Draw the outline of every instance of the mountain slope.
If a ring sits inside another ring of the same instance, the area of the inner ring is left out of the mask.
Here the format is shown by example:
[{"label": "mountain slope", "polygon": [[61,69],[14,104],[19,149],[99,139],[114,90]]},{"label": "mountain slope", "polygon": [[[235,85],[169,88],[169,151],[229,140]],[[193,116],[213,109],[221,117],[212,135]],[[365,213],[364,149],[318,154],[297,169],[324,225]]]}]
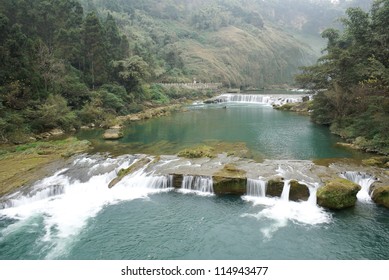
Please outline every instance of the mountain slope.
[{"label": "mountain slope", "polygon": [[134,55],[139,55],[153,67],[155,80],[165,82],[189,82],[193,80],[221,82],[231,86],[250,86],[261,87],[278,84],[292,83],[294,74],[300,66],[311,64],[316,60],[317,56],[311,48],[264,18],[261,14],[266,12],[261,1],[219,1],[215,0],[207,1],[165,1],[161,2],[151,0],[140,3],[129,0],[118,0],[107,2],[95,0],[91,6],[91,1],[83,1],[85,9],[97,9],[103,17],[106,13],[112,13],[117,20],[123,31],[130,39],[131,48]]}]

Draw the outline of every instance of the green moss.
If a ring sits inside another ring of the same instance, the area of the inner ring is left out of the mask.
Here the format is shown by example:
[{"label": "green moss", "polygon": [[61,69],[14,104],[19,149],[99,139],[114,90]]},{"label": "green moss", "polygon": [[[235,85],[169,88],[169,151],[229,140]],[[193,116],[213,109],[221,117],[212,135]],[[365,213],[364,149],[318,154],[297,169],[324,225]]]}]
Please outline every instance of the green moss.
[{"label": "green moss", "polygon": [[242,195],[246,193],[247,178],[235,177],[213,176],[213,185],[214,193],[217,194],[227,194]]},{"label": "green moss", "polygon": [[203,145],[205,146],[200,146],[193,148],[184,150],[179,152],[178,155],[179,157],[192,158],[200,158],[207,157],[212,158],[216,157],[216,153],[215,155],[214,150],[212,147],[207,146]]},{"label": "green moss", "polygon": [[389,186],[385,186],[383,187],[379,187],[375,189],[374,190],[372,194],[372,198],[375,203],[385,206],[387,208],[389,208]]},{"label": "green moss", "polygon": [[389,157],[385,156],[382,156],[378,157],[372,157],[368,159],[363,160],[362,163],[365,165],[371,166],[375,166],[383,168],[388,167],[387,164],[389,161]]},{"label": "green moss", "polygon": [[46,168],[52,163],[59,162],[61,158],[70,156],[79,153],[87,152],[91,144],[87,141],[80,141],[76,138],[72,137],[67,139],[45,142],[41,141],[20,145],[7,146],[2,149],[4,152],[0,159],[0,196],[13,191],[22,186],[33,182],[48,174]]},{"label": "green moss", "polygon": [[317,194],[317,202],[320,206],[332,209],[341,209],[351,207],[355,205],[357,199],[356,194],[360,191],[361,187],[358,185],[348,180],[342,178],[339,178],[326,182],[326,185],[318,189]]}]

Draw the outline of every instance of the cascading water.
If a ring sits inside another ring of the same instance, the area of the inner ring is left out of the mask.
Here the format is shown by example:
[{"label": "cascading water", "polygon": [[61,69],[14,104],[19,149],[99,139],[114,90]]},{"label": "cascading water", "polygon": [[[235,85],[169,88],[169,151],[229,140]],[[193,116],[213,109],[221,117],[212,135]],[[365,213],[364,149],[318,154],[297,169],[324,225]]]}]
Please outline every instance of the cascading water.
[{"label": "cascading water", "polygon": [[[172,186],[172,176],[156,176],[145,171],[147,166],[125,177],[112,189],[108,189],[109,182],[116,177],[117,171],[123,168],[127,168],[134,158],[122,157],[117,159],[103,158],[83,159],[77,158],[70,168],[61,170],[53,175],[42,180],[33,185],[29,191],[15,193],[7,198],[2,204],[0,212],[0,217],[16,221],[0,232],[0,240],[4,240],[11,234],[23,230],[24,224],[34,224],[38,223],[40,228],[45,230],[38,243],[36,254],[43,254],[41,258],[53,259],[66,254],[75,238],[87,224],[89,220],[93,218],[102,210],[105,205],[112,205],[122,201],[146,198],[151,194],[169,190]],[[89,175],[85,175],[85,167],[89,170]]]},{"label": "cascading water", "polygon": [[213,194],[213,182],[212,177],[204,176],[191,176],[187,175],[183,177],[183,179],[181,189],[184,192],[191,192],[191,191],[195,192],[199,194]]},{"label": "cascading water", "polygon": [[372,202],[370,195],[370,189],[371,185],[378,179],[375,178],[371,175],[366,173],[353,171],[348,171],[340,174],[340,176],[357,184],[361,186],[361,190],[357,193],[357,198],[359,201],[366,202]]},{"label": "cascading water", "polygon": [[283,190],[281,196],[281,200],[285,201],[289,201],[290,187],[290,180],[286,180],[285,179],[284,184]]},{"label": "cascading water", "polygon": [[267,183],[265,180],[257,179],[247,179],[247,196],[258,197],[265,197],[266,195],[266,187]]},{"label": "cascading water", "polygon": [[[285,180],[283,190],[280,198],[276,197],[266,197],[266,181],[262,180],[248,179],[247,184],[247,195],[243,197],[244,200],[252,202],[255,205],[265,207],[256,214],[248,213],[242,216],[253,217],[259,220],[269,223],[260,230],[266,239],[271,239],[274,233],[279,229],[287,226],[289,220],[295,223],[311,225],[326,223],[330,223],[331,216],[323,209],[316,205],[316,191],[319,185],[302,182],[300,183],[305,184],[309,187],[310,195],[308,201],[297,202],[289,201],[290,185],[290,180]],[[286,170],[280,166],[278,170],[279,174],[287,174]]]},{"label": "cascading water", "polygon": [[255,94],[222,94],[215,99],[220,100],[224,101],[222,102],[244,103],[266,104],[267,105],[282,105],[288,103],[293,103],[302,102],[302,96],[281,96],[283,95],[276,96],[278,95],[271,96]]}]

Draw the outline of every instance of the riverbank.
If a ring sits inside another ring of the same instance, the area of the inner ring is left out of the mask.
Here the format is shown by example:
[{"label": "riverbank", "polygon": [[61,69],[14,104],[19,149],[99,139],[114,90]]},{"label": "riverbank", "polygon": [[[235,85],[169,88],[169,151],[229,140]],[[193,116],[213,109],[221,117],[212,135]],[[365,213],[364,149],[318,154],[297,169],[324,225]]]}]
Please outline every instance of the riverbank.
[{"label": "riverbank", "polygon": [[32,143],[20,145],[4,145],[0,146],[0,197],[4,195],[12,192],[19,188],[30,184],[46,176],[51,174],[66,163],[66,159],[76,154],[87,152],[90,147],[90,143],[86,140],[81,141],[73,137],[62,140],[38,141]]}]

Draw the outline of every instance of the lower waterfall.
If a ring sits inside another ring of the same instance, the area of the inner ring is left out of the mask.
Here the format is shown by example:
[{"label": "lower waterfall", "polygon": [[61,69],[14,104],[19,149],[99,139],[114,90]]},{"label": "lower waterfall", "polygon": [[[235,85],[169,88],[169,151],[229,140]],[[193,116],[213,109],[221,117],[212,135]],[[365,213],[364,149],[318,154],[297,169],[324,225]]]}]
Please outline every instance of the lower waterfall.
[{"label": "lower waterfall", "polygon": [[375,181],[377,181],[377,178],[375,178],[371,175],[366,173],[353,171],[346,171],[348,172],[343,172],[340,176],[357,184],[361,186],[361,190],[358,192],[357,197],[358,200],[364,202],[372,202],[370,195],[370,188]]},{"label": "lower waterfall", "polygon": [[182,185],[180,191],[185,192],[194,192],[201,195],[209,195],[214,193],[213,188],[213,182],[212,177],[204,176],[196,176],[184,175],[183,178]]}]

